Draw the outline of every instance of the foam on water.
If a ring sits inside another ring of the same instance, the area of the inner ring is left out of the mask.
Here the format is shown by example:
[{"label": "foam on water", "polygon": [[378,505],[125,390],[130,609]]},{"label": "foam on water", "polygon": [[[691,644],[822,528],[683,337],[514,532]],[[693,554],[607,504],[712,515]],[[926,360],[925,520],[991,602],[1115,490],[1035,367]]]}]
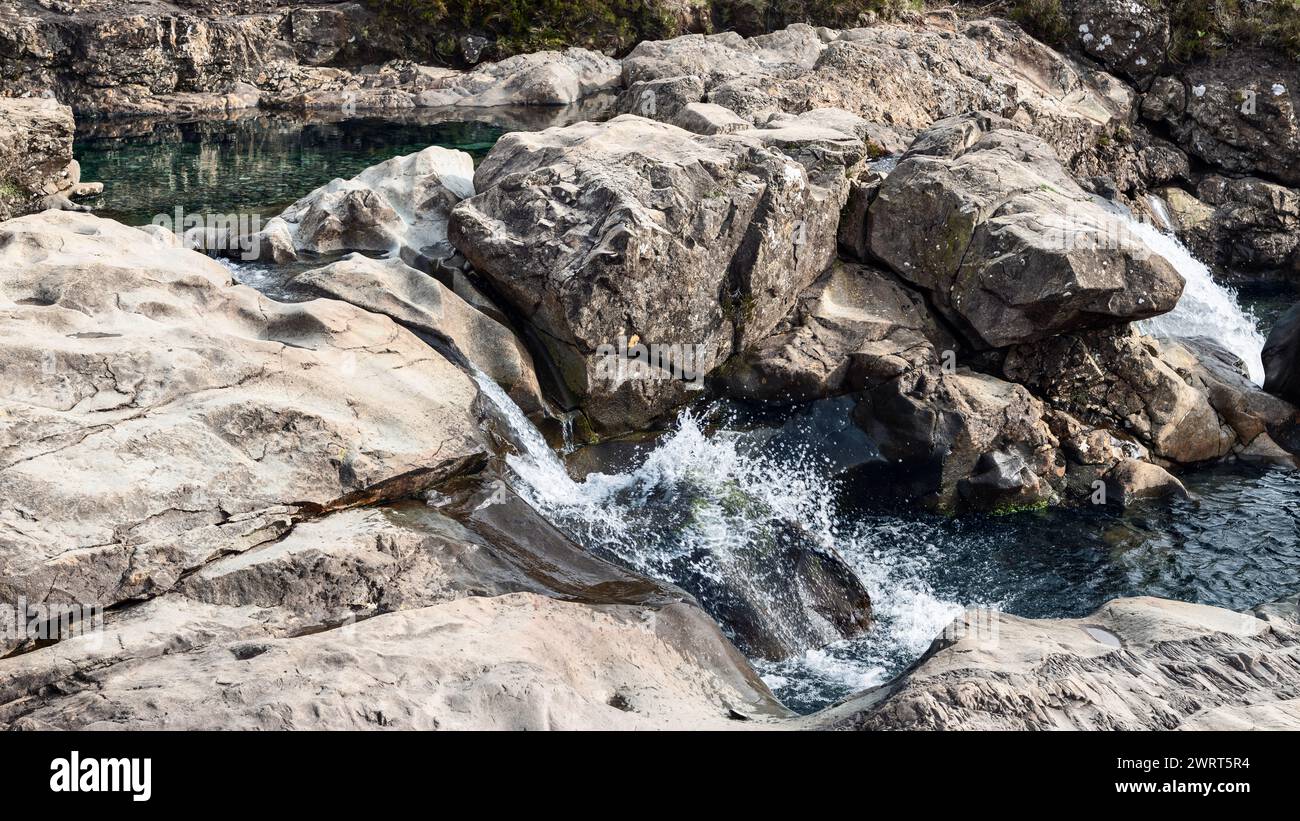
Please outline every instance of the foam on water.
[{"label": "foam on water", "polygon": [[1138,323],[1142,332],[1159,337],[1207,337],[1215,340],[1243,360],[1254,383],[1262,385],[1264,374],[1261,353],[1265,340],[1258,329],[1255,317],[1241,307],[1236,292],[1214,280],[1207,266],[1198,260],[1176,237],[1162,232],[1149,223],[1130,219],[1132,232],[1172,265],[1184,277],[1186,284],[1181,298],[1173,311]]},{"label": "foam on water", "polygon": [[[935,595],[924,578],[931,561],[942,560],[941,552],[900,519],[844,523],[835,506],[835,487],[822,460],[806,452],[777,452],[761,436],[725,430],[710,433],[688,411],[633,470],[618,474],[593,473],[583,481],[574,481],[542,436],[500,387],[480,374],[477,383],[498,411],[518,452],[506,457],[517,491],[544,515],[589,549],[604,550],[645,574],[673,582],[688,561],[690,572],[706,576],[733,573],[732,559],[761,537],[773,517],[796,522],[822,547],[839,550],[871,595],[875,624],[867,635],[831,645],[779,663],[757,662],[759,670],[781,698],[798,709],[813,709],[830,699],[882,683],[924,652],[936,635],[964,608]],[[688,522],[661,513],[665,504],[690,508]]]}]

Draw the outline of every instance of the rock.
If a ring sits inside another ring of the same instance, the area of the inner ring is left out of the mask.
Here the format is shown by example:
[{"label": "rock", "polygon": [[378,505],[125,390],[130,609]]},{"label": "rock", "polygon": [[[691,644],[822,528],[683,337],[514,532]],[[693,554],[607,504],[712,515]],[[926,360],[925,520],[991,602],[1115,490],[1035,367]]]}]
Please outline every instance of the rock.
[{"label": "rock", "polygon": [[1163,355],[1159,343],[1130,328],[1070,333],[1011,349],[1002,363],[1005,377],[1025,386],[1051,406],[1071,414],[1089,425],[1121,431],[1143,442],[1154,455],[1172,462],[1187,464],[1219,458],[1229,453],[1238,439],[1233,429],[1223,422],[1205,393],[1189,384]]},{"label": "rock", "polygon": [[1234,175],[1266,175],[1286,185],[1300,185],[1300,126],[1291,97],[1300,86],[1300,73],[1291,65],[1281,65],[1255,54],[1237,52],[1222,58],[1183,68],[1179,76],[1157,78],[1142,99],[1141,113],[1144,118],[1162,125],[1182,148],[1204,161]]},{"label": "rock", "polygon": [[702,102],[705,94],[704,82],[698,77],[691,75],[684,75],[634,83],[619,95],[616,105],[616,112],[622,114],[632,114],[668,122],[675,122],[678,114],[686,105]]},{"label": "rock", "polygon": [[696,75],[705,81],[708,101],[725,107],[750,120],[774,111],[795,114],[818,108],[842,108],[892,132],[910,132],[961,112],[982,109],[1006,113],[1022,129],[1040,135],[1067,159],[1092,145],[1098,132],[1113,121],[1126,121],[1133,95],[1116,80],[1081,69],[1023,33],[1018,27],[995,19],[962,23],[954,33],[949,25],[931,22],[921,26],[886,24],[842,31],[793,25],[782,31],[747,39],[730,32],[640,44],[623,60],[624,85],[682,75]]},{"label": "rock", "polygon": [[729,109],[712,103],[694,102],[682,106],[668,121],[680,128],[697,134],[706,135],[729,134],[752,129],[752,123],[740,117]]},{"label": "rock", "polygon": [[467,376],[394,321],[330,299],[283,305],[232,283],[227,268],[200,254],[153,241],[149,234],[87,215],[48,211],[0,224],[0,351],[8,386],[0,412],[0,578],[0,597],[109,605],[169,590],[183,574],[219,554],[239,552],[282,535],[298,521],[323,511],[408,495],[482,461],[485,450],[473,405],[477,391]]},{"label": "rock", "polygon": [[930,292],[936,307],[959,327],[968,342],[978,348],[994,348],[1046,339],[1066,331],[1118,324],[1171,311],[1182,293],[1183,279],[1164,258],[1152,252],[1118,217],[1093,203],[1069,177],[1047,145],[1032,136],[1000,128],[984,132],[983,114],[939,122],[934,133],[923,134],[879,188],[868,213],[868,242],[872,252],[906,280]]},{"label": "rock", "polygon": [[1169,20],[1164,8],[1144,0],[1066,0],[1062,9],[1069,17],[1069,41],[1074,48],[1100,63],[1109,72],[1125,75],[1136,80],[1149,77],[1161,70],[1165,62],[1170,40]]},{"label": "rock", "polygon": [[[1168,206],[1168,211],[1172,224],[1171,226],[1185,242],[1189,237],[1194,238],[1208,234],[1211,221],[1214,217],[1215,210],[1181,188],[1169,187],[1157,192]],[[1188,244],[1194,250],[1198,250],[1204,246],[1194,240]]]},{"label": "rock", "polygon": [[1066,469],[1058,451],[1059,442],[1045,418],[1046,408],[1024,388],[987,375],[960,369],[950,374],[934,369],[913,369],[864,393],[854,413],[854,421],[878,447],[884,462],[880,467],[901,492],[927,506],[943,511],[974,510],[1008,511],[1045,505],[1055,500]]},{"label": "rock", "polygon": [[72,156],[72,144],[75,127],[71,109],[49,98],[16,99],[0,97],[0,221],[43,209],[42,200],[58,195],[78,185],[80,170]]},{"label": "rock", "polygon": [[1230,271],[1283,271],[1300,270],[1300,262],[1296,250],[1300,245],[1300,191],[1251,177],[1232,179],[1217,175],[1203,177],[1197,188],[1197,197],[1214,210],[1208,222],[1200,225],[1204,237],[1199,245],[1209,248],[1212,261]]},{"label": "rock", "polygon": [[[599,431],[607,433],[639,429],[680,405],[703,378],[734,351],[765,337],[831,260],[843,191],[811,184],[807,169],[749,135],[701,136],[629,114],[604,123],[583,123],[533,134],[507,134],[497,144],[475,172],[476,196],[458,205],[452,215],[450,234],[453,244],[511,305],[539,331],[564,380]],[[633,378],[623,378],[628,348],[649,354],[655,366]]]},{"label": "rock", "polygon": [[248,259],[270,256],[281,262],[291,246],[295,255],[304,252],[315,254],[339,251],[362,251],[396,254],[411,263],[432,268],[455,253],[447,241],[447,222],[451,208],[462,199],[473,195],[473,159],[464,152],[431,146],[419,152],[394,158],[366,169],[349,180],[337,179],[306,195],[270,221],[260,233],[235,244]]},{"label": "rock", "polygon": [[1291,307],[1275,324],[1268,337],[1262,353],[1266,376],[1264,389],[1272,394],[1294,403],[1300,403],[1300,303]]},{"label": "rock", "polygon": [[574,103],[597,92],[616,88],[622,74],[618,61],[587,49],[571,48],[562,52],[546,51],[510,57],[499,62],[482,64],[470,72],[446,75],[442,82],[435,82],[415,94],[415,105],[422,107],[442,107],[446,106],[483,107],[510,105],[564,105]]},{"label": "rock", "polygon": [[1163,468],[1148,462],[1130,458],[1122,461],[1103,474],[1107,502],[1126,508],[1138,500],[1163,498],[1171,496],[1186,498],[1188,494],[1183,484]]},{"label": "rock", "polygon": [[1143,597],[1115,599],[1083,619],[1028,619],[981,610],[957,621],[907,673],[890,683],[817,714],[807,723],[822,728],[876,730],[1053,730],[1300,729],[1300,631],[1294,623],[1268,621],[1216,607]]},{"label": "rock", "polygon": [[1224,425],[1232,431],[1236,439],[1235,451],[1242,456],[1252,456],[1249,450],[1257,441],[1262,445],[1272,442],[1263,452],[1253,455],[1292,465],[1297,461],[1277,444],[1295,442],[1300,415],[1295,406],[1262,390],[1249,379],[1245,365],[1239,357],[1214,340],[1199,338],[1159,339],[1160,358],[1174,369],[1183,380],[1203,394]]},{"label": "rock", "polygon": [[762,720],[786,715],[703,613],[692,606],[677,603],[655,611],[633,606],[591,606],[522,593],[490,598],[467,598],[425,608],[380,615],[349,627],[295,637],[218,643],[111,667],[91,674],[98,687],[45,703],[4,723],[19,729],[434,729],[730,729],[738,717]]},{"label": "rock", "polygon": [[932,318],[920,295],[899,283],[892,275],[866,266],[837,262],[815,283],[801,294],[790,316],[781,322],[771,335],[743,353],[723,371],[717,380],[726,393],[740,398],[767,401],[803,402],[868,389],[894,378],[911,368],[939,365],[943,351],[955,351],[956,343]]},{"label": "rock", "polygon": [[497,382],[526,413],[540,413],[543,408],[543,400],[530,355],[510,330],[495,319],[475,308],[431,276],[411,268],[399,259],[378,260],[359,254],[353,254],[337,262],[300,274],[293,279],[294,284],[324,296],[336,298],[374,313],[383,314],[420,335],[429,337],[452,357],[459,357]]}]

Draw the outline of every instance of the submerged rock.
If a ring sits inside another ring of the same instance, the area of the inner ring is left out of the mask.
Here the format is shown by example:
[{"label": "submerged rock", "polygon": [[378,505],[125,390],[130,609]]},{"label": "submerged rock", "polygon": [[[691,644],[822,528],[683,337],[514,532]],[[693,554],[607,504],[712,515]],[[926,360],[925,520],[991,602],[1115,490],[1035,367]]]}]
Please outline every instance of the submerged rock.
[{"label": "submerged rock", "polygon": [[[455,207],[449,233],[455,246],[540,333],[565,380],[599,430],[610,433],[640,428],[678,407],[705,376],[734,351],[765,336],[831,260],[843,189],[813,184],[809,170],[750,135],[702,136],[630,114],[602,123],[583,123],[533,134],[506,134],[479,167],[474,180],[479,194]],[[625,378],[620,368],[639,341],[654,359],[647,373]]]},{"label": "submerged rock", "polygon": [[485,451],[473,406],[477,391],[467,376],[394,321],[330,299],[282,305],[232,282],[226,267],[195,252],[168,246],[150,234],[87,215],[48,211],[0,224],[0,354],[7,382],[0,442],[0,592],[8,598],[109,604],[166,591],[185,573],[220,553],[237,552],[280,536],[297,521],[315,512],[409,494],[479,461]]},{"label": "submerged rock", "polygon": [[994,348],[1046,339],[1068,331],[1123,323],[1172,311],[1183,289],[1183,279],[1165,259],[1151,251],[1118,217],[1095,204],[1071,179],[1050,148],[1036,137],[1003,128],[999,121],[979,114],[945,120],[921,136],[881,185],[868,211],[868,241],[871,251],[904,279],[930,292],[936,307],[957,325],[970,344],[978,348]]},{"label": "submerged rock", "polygon": [[1113,600],[1083,619],[1029,619],[974,609],[936,640],[924,658],[896,680],[815,715],[809,723],[826,728],[876,730],[1155,730],[1300,729],[1300,630],[1294,622],[1261,619],[1215,607],[1144,597]]}]

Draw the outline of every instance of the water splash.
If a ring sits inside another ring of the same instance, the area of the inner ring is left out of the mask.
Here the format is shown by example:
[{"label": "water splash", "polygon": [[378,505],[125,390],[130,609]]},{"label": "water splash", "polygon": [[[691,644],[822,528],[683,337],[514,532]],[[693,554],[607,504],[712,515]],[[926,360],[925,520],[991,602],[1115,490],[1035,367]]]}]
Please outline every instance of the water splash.
[{"label": "water splash", "polygon": [[1246,365],[1251,379],[1257,384],[1263,384],[1264,372],[1261,354],[1265,339],[1258,329],[1255,317],[1242,308],[1234,290],[1215,281],[1206,265],[1201,262],[1173,235],[1164,233],[1147,222],[1132,220],[1130,227],[1135,235],[1166,260],[1183,276],[1186,282],[1183,294],[1174,310],[1139,323],[1139,329],[1144,333],[1159,337],[1207,337],[1216,341],[1240,358]]},{"label": "water splash", "polygon": [[584,547],[606,553],[648,575],[679,584],[685,573],[738,585],[755,583],[743,575],[745,554],[768,535],[774,518],[801,523],[803,532],[821,546],[839,551],[871,595],[875,625],[866,635],[812,650],[781,662],[755,662],[778,696],[796,709],[811,710],[832,700],[884,681],[913,661],[963,608],[936,595],[925,579],[932,563],[943,559],[942,552],[906,521],[893,517],[847,523],[835,504],[836,492],[827,458],[799,447],[774,447],[771,432],[709,431],[689,412],[629,471],[617,474],[594,473],[576,482],[525,415],[495,383],[479,374],[478,384],[497,410],[517,451],[506,459],[517,492]]}]

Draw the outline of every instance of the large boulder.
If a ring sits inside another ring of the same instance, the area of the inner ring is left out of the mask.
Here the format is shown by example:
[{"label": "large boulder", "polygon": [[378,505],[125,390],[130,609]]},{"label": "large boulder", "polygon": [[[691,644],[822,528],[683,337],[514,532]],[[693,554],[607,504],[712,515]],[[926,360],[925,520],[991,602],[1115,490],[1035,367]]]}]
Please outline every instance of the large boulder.
[{"label": "large boulder", "polygon": [[[843,168],[834,186],[813,184],[832,163],[817,161],[812,171],[763,143],[762,135],[702,136],[636,116],[623,115],[605,123],[582,123],[532,134],[510,134],[501,139],[475,173],[477,195],[453,209],[450,231],[452,243],[512,306],[538,330],[566,381],[599,431],[613,432],[641,427],[688,399],[689,378],[701,379],[734,352],[764,337],[831,261],[844,189]],[[616,366],[639,341],[654,363],[648,378],[622,378]]]},{"label": "large boulder", "polygon": [[359,254],[352,254],[342,260],[296,275],[293,284],[314,293],[344,301],[374,313],[384,314],[403,326],[430,339],[441,348],[482,372],[499,384],[527,414],[542,411],[543,401],[530,355],[508,327],[467,302],[433,277],[412,268],[397,258],[379,260]]},{"label": "large boulder", "polygon": [[547,51],[514,56],[498,62],[482,64],[470,72],[445,75],[445,81],[432,83],[414,96],[416,105],[422,107],[485,107],[509,105],[564,105],[574,103],[597,92],[617,88],[621,75],[621,67],[618,61],[599,53],[581,48],[570,48],[563,52]]},{"label": "large boulder", "polygon": [[955,352],[956,343],[933,318],[919,293],[903,285],[891,274],[864,265],[836,262],[820,279],[801,294],[793,310],[768,336],[741,354],[720,373],[717,381],[728,394],[749,400],[801,402],[869,389],[910,369],[941,364],[944,351]]},{"label": "large boulder", "polygon": [[268,222],[260,233],[223,245],[246,258],[269,258],[281,263],[296,259],[300,253],[319,254],[342,251],[362,251],[398,255],[412,264],[435,265],[455,254],[447,241],[447,222],[452,206],[473,194],[473,159],[464,152],[432,146],[416,153],[392,158],[369,168],[349,180],[336,179],[306,195]]},{"label": "large boulder", "polygon": [[1069,331],[1124,323],[1173,310],[1185,284],[1175,269],[1131,232],[1121,218],[1097,205],[1075,184],[1047,145],[1033,136],[1007,129],[999,118],[975,113],[946,120],[920,135],[894,171],[883,181],[868,211],[867,238],[871,251],[904,279],[926,290],[939,310],[954,323],[974,348],[995,348],[1041,340]]},{"label": "large boulder", "polygon": [[331,299],[282,305],[232,282],[227,268],[200,254],[166,244],[167,238],[87,215],[51,211],[0,224],[0,355],[6,378],[0,446],[0,597],[110,604],[169,590],[182,575],[221,553],[237,552],[280,535],[302,518],[327,510],[407,495],[481,461],[485,451],[473,406],[477,392],[471,378],[392,320]]},{"label": "large boulder", "polygon": [[1082,619],[1026,619],[981,609],[971,611],[941,635],[922,659],[898,679],[817,714],[808,723],[821,728],[877,730],[1178,730],[1300,729],[1300,629],[1294,621],[1278,618],[1264,619],[1215,607],[1146,597],[1115,599]]},{"label": "large boulder", "polygon": [[1268,337],[1263,352],[1266,379],[1264,385],[1266,391],[1294,403],[1300,404],[1300,303],[1291,307],[1275,324]]},{"label": "large boulder", "polygon": [[1068,19],[1067,39],[1074,48],[1101,64],[1107,71],[1138,80],[1150,77],[1163,68],[1170,40],[1170,29],[1168,16],[1161,4],[1145,0],[1065,0],[1062,8]]}]

